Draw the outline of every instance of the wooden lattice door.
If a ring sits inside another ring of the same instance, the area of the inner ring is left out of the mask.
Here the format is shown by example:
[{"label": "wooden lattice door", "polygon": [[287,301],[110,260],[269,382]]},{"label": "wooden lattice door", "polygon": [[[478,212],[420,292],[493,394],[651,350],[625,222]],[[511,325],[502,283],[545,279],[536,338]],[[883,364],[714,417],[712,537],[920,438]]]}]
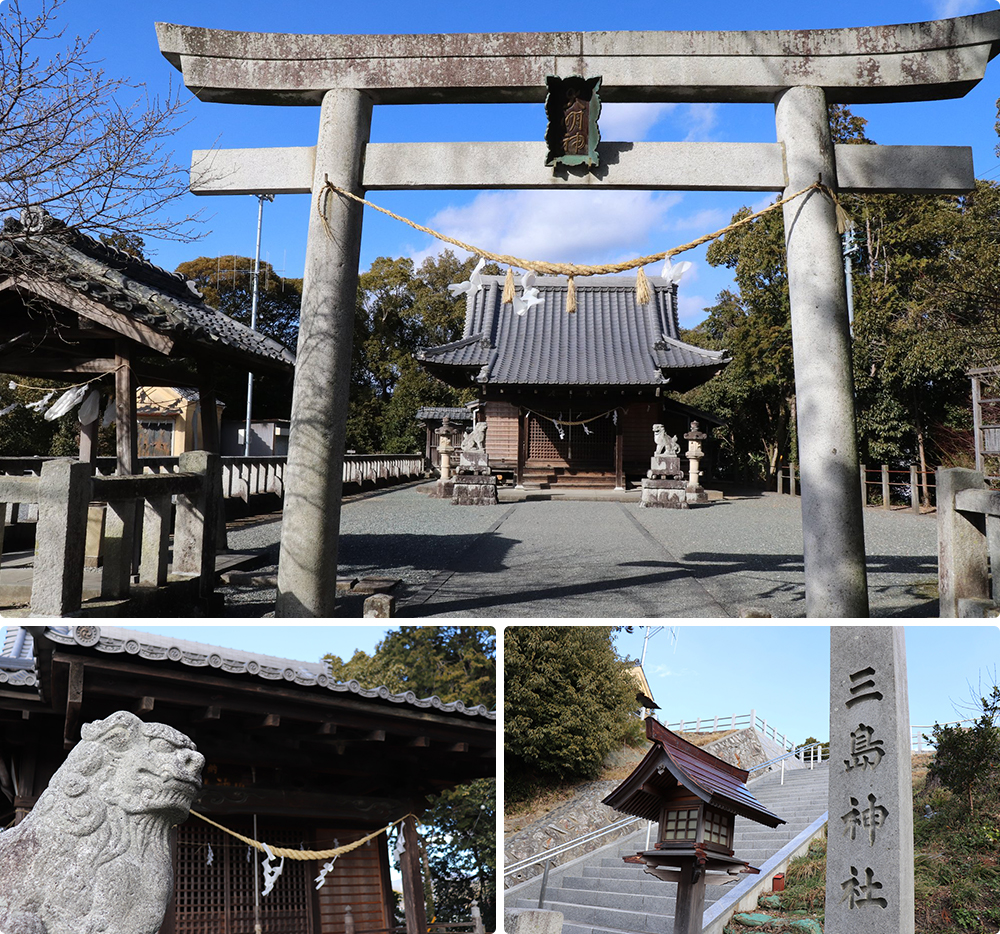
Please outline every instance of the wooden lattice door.
[{"label": "wooden lattice door", "polygon": [[[610,418],[600,417],[591,420],[596,412],[571,410],[564,417],[564,422],[557,426],[552,420],[532,414],[528,422],[528,462],[533,465],[605,470],[614,469],[616,430],[615,424]],[[582,424],[567,424],[575,421]]]},{"label": "wooden lattice door", "polygon": [[[175,899],[172,934],[254,934],[254,872],[261,887],[260,853],[255,850],[248,856],[249,847],[204,822],[190,820],[179,828],[175,862]],[[312,891],[310,881],[315,862],[285,860],[283,872],[268,895],[260,897],[262,934],[310,934],[314,931]],[[302,839],[295,832],[269,829],[258,837],[278,846],[299,848]],[[251,835],[251,829],[233,827],[246,835]]]}]

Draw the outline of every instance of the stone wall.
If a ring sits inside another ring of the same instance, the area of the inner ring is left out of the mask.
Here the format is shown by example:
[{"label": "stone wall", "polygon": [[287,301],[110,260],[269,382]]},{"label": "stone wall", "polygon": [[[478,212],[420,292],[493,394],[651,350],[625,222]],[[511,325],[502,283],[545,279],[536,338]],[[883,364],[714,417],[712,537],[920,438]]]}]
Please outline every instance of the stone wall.
[{"label": "stone wall", "polygon": [[[747,770],[782,755],[787,751],[775,740],[760,733],[754,729],[749,727],[728,735],[703,747],[707,751],[719,758],[742,769]],[[805,767],[803,763],[792,757],[784,761],[786,770]],[[765,774],[782,766],[778,764],[759,771],[755,775]]]},{"label": "stone wall", "polygon": [[[505,863],[509,865],[525,858],[538,855],[623,819],[628,816],[600,803],[603,799],[619,785],[621,781],[591,782],[581,786],[576,795],[569,801],[550,812],[543,818],[508,836],[504,843]],[[560,865],[634,832],[638,824],[634,824],[617,832],[580,845],[555,858],[553,863]],[[542,874],[544,864],[540,863],[504,878],[505,889]]]}]

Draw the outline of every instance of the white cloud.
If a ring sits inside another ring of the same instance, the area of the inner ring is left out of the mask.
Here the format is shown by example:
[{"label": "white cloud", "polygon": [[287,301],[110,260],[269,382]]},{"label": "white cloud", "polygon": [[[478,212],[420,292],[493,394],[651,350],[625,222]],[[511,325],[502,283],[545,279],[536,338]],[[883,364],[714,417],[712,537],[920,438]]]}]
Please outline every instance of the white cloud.
[{"label": "white cloud", "polygon": [[715,128],[718,118],[718,111],[719,105],[715,103],[695,103],[688,106],[688,121],[690,128],[684,141],[708,141],[711,137],[711,131]]},{"label": "white cloud", "polygon": [[[669,212],[683,199],[681,194],[635,191],[539,191],[483,192],[466,205],[446,208],[428,220],[428,226],[459,240],[492,252],[533,260],[598,264],[609,262],[610,256],[633,257],[647,251],[645,244],[650,235],[660,236]],[[444,246],[436,242],[413,256],[417,263],[425,256],[437,254]]]},{"label": "white cloud", "polygon": [[689,295],[680,290],[678,294],[678,313],[680,325],[685,328],[693,328],[704,320],[707,316],[706,309],[713,306],[715,302],[701,295]]},{"label": "white cloud", "polygon": [[663,116],[676,110],[679,105],[672,103],[611,103],[602,105],[600,120],[600,131],[602,140],[617,141],[641,141],[653,126],[658,123]]},{"label": "white cloud", "polygon": [[945,18],[963,15],[970,13],[978,12],[981,6],[980,0],[931,0],[930,6],[937,18]]}]

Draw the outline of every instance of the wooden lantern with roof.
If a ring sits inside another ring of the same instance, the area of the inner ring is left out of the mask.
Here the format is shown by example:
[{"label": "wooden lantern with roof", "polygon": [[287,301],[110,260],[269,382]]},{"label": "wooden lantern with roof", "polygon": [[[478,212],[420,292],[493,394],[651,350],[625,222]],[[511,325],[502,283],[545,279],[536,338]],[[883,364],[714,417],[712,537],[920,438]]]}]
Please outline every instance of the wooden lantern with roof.
[{"label": "wooden lantern with roof", "polygon": [[749,772],[723,761],[672,732],[650,716],[646,720],[646,736],[654,745],[626,780],[602,801],[607,806],[658,824],[658,833],[653,847],[625,858],[625,862],[644,865],[644,871],[662,880],[678,883],[674,934],[701,931],[706,884],[725,884],[741,874],[760,872],[735,855],[732,849],[736,815],[773,828],[786,822],[765,808],[745,787]]}]

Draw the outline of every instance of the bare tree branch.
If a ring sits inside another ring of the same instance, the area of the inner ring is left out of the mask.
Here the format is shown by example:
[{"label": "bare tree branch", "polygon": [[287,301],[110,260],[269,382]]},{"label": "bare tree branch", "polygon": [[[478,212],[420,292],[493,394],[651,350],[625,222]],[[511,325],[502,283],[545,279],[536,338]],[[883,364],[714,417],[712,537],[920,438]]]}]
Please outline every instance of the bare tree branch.
[{"label": "bare tree branch", "polygon": [[188,241],[198,238],[199,214],[171,217],[166,211],[187,192],[188,170],[175,164],[167,141],[183,125],[184,103],[172,86],[163,98],[148,95],[143,85],[107,76],[89,52],[93,36],[65,41],[55,19],[63,0],[43,0],[38,14],[31,18],[22,11],[19,0],[9,0],[0,7],[0,216],[40,205],[71,227],[89,233]]}]

